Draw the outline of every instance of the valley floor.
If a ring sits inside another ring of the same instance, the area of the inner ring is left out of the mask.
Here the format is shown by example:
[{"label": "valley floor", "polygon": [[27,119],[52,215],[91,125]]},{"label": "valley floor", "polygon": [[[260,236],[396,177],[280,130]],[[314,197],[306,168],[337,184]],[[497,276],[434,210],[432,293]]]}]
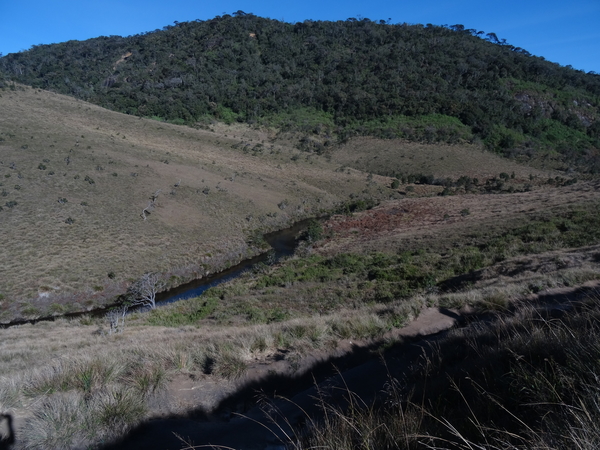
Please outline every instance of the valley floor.
[{"label": "valley floor", "polygon": [[[131,315],[121,333],[108,334],[107,323],[99,319],[58,320],[0,330],[0,359],[4,368],[0,380],[0,408],[14,418],[18,448],[74,448],[103,445],[107,448],[183,448],[186,441],[195,445],[215,444],[237,448],[267,448],[289,440],[315,417],[324,417],[318,402],[346,410],[348,394],[366,406],[377,399],[389,380],[409,379],[404,369],[423,364],[422,355],[446,341],[445,330],[493,322],[533,306],[543,317],[596,301],[600,276],[600,240],[596,237],[599,185],[593,182],[580,182],[570,186],[541,188],[530,192],[496,195],[462,195],[391,200],[371,210],[332,217],[323,224],[324,239],[302,247],[296,256],[273,267],[264,266],[197,299],[188,300],[149,313]],[[436,281],[399,288],[393,271],[409,271],[406,260],[420,271],[429,271]],[[264,412],[281,415],[273,425]],[[571,245],[585,238],[590,245]],[[446,266],[458,266],[452,277]],[[378,259],[392,266],[377,267]],[[470,266],[469,258],[475,258],[477,266]],[[392,297],[380,295],[384,287]]]}]

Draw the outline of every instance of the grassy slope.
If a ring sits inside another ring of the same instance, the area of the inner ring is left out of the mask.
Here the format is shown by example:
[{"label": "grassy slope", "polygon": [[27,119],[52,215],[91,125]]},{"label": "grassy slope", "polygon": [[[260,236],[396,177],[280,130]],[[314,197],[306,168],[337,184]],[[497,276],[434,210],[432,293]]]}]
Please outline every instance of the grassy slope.
[{"label": "grassy slope", "polygon": [[548,173],[525,165],[518,165],[507,159],[483,150],[480,146],[466,144],[462,145],[424,144],[399,140],[384,140],[366,137],[352,139],[349,143],[343,145],[334,153],[333,160],[337,163],[366,172],[407,175],[412,174],[432,175],[437,178],[449,177],[456,179],[462,176],[485,178],[497,176],[501,173],[512,173],[521,178],[527,178],[530,174],[540,176]]},{"label": "grassy slope", "polygon": [[[200,405],[208,410],[233,393],[248,380],[274,373],[292,375],[316,356],[350,351],[348,340],[360,344],[384,338],[387,347],[398,343],[395,332],[426,306],[473,307],[483,310],[504,310],[510,301],[521,299],[542,288],[579,284],[599,277],[598,245],[581,249],[564,248],[571,230],[591,237],[596,230],[578,228],[576,219],[566,228],[557,222],[563,235],[553,233],[550,240],[543,239],[550,229],[541,225],[535,232],[509,234],[507,258],[474,274],[476,281],[445,293],[425,288],[408,297],[377,299],[372,294],[383,279],[367,281],[351,268],[362,263],[378,268],[373,251],[392,259],[400,253],[395,245],[384,247],[386,230],[369,233],[366,227],[353,226],[360,234],[355,254],[336,259],[345,249],[345,238],[337,248],[331,237],[305,257],[297,256],[277,267],[263,268],[200,297],[129,318],[124,332],[106,336],[107,324],[100,320],[61,320],[0,330],[0,355],[4,370],[0,382],[0,407],[16,416],[19,435],[28,445],[48,448],[106,441],[125,433],[131,426],[148,417],[167,414],[183,415]],[[468,217],[440,222],[438,232],[425,237],[423,217],[414,217],[398,232],[397,241],[411,242],[409,234],[421,239],[422,252],[415,252],[413,262],[423,268],[433,263],[443,250],[460,252],[455,255],[444,254],[447,264],[464,264],[460,253],[467,244],[475,244],[479,233],[483,243],[493,234],[513,230],[549,210],[547,217],[567,213],[572,209],[597,212],[598,190],[590,183],[537,192],[494,196],[460,196],[442,199],[457,204],[463,201],[503,204],[514,212],[525,209],[518,224],[509,213],[494,231],[485,227],[485,218],[492,218],[495,210],[473,209],[471,214],[484,222],[480,228]],[[401,204],[428,203],[434,198],[396,200],[372,211],[332,219],[333,224],[364,221],[368,217],[376,217],[386,208],[388,213]],[[467,347],[477,341],[478,333],[487,337],[485,327],[475,327],[467,343],[441,343],[451,349],[449,365],[457,347],[473,353],[470,368],[483,366],[476,358],[480,347]],[[421,429],[400,423],[412,434],[445,436],[443,428],[435,425],[435,418],[420,416]],[[384,417],[351,417],[359,422],[356,429],[376,428],[390,418],[402,421],[402,414],[392,408]],[[445,383],[443,351],[433,359],[440,364],[434,367],[426,357],[414,362],[417,380],[422,366],[442,374],[433,381]],[[342,436],[338,422],[321,443],[336,448],[335,439]],[[484,408],[486,401],[475,397],[465,400],[474,408]],[[433,408],[425,412],[418,410],[410,414],[450,414],[446,410]],[[266,287],[264,280],[276,278],[289,273],[291,277]],[[517,248],[518,241],[535,244],[524,253]],[[445,397],[433,390],[431,395],[445,405]],[[582,199],[572,208],[564,199]],[[344,228],[335,226],[335,235],[344,237]],[[309,272],[320,265],[328,271]],[[339,262],[338,266],[327,263],[327,257]],[[204,389],[189,390],[200,384]],[[46,337],[40,344],[40,332]],[[514,326],[521,329],[517,318]]]},{"label": "grassy slope", "polygon": [[[0,287],[2,319],[76,310],[94,306],[123,291],[127,282],[147,271],[161,271],[165,277],[187,277],[214,269],[247,254],[246,238],[255,228],[262,231],[280,227],[293,220],[316,214],[350,198],[399,196],[398,192],[387,189],[391,180],[379,176],[371,177],[359,170],[339,170],[348,158],[357,159],[374,149],[356,146],[339,150],[331,159],[298,151],[285,136],[240,126],[215,124],[211,130],[199,130],[118,114],[68,97],[29,88],[19,88],[0,93],[0,129],[2,210],[0,214],[3,280]],[[379,152],[426,154],[442,162],[461,154],[465,173],[485,176],[489,173],[532,171],[478,149],[440,146],[428,148],[395,141],[374,141]],[[161,190],[154,210],[145,222],[140,215],[154,192]],[[466,155],[473,150],[477,157],[470,162]]]},{"label": "grassy slope", "polygon": [[[323,158],[290,158],[298,152],[275,145],[272,154],[266,136],[246,130],[227,129],[228,135],[176,126],[114,113],[67,97],[27,88],[13,92],[2,92],[0,99],[0,131],[2,155],[0,169],[3,209],[0,213],[3,278],[0,293],[9,301],[30,301],[34,309],[39,308],[39,295],[86,293],[85,298],[72,298],[67,301],[89,302],[90,294],[103,288],[112,292],[111,286],[151,270],[187,275],[191,272],[202,272],[201,263],[216,264],[215,255],[224,254],[225,259],[237,259],[246,252],[245,237],[253,229],[264,230],[281,226],[299,217],[316,214],[321,208],[329,208],[352,192],[361,192],[366,184],[362,175],[344,176],[344,181]],[[264,154],[245,154],[230,147],[243,141],[252,144],[264,143]],[[162,189],[151,216],[145,222],[140,215],[149,202],[149,196]],[[277,205],[288,200],[287,209],[281,210]],[[116,275],[112,281],[107,276],[110,271]],[[11,209],[5,205],[10,202],[17,202]],[[64,222],[69,218],[75,220],[71,225]]]},{"label": "grassy slope", "polygon": [[[130,317],[124,333],[106,336],[106,321],[84,319],[0,329],[0,409],[14,414],[20,435],[29,445],[47,448],[107,442],[143,419],[157,414],[183,413],[198,397],[165,398],[165,392],[178,392],[178,379],[201,380],[207,386],[219,386],[225,397],[239,386],[235,379],[269,362],[282,360],[273,370],[293,374],[314,352],[343,351],[344,342],[379,339],[407,323],[423,306],[473,306],[483,309],[503,308],[511,301],[546,287],[574,285],[599,277],[597,246],[573,250],[578,237],[597,242],[598,183],[584,181],[567,187],[541,184],[552,173],[536,171],[477,150],[477,158],[468,158],[468,148],[414,146],[398,141],[369,141],[381,151],[429,158],[433,175],[485,177],[516,172],[508,183],[518,190],[530,182],[532,191],[499,195],[463,194],[438,198],[439,186],[410,185],[390,190],[391,179],[378,176],[340,166],[364,156],[363,145],[346,146],[328,159],[297,151],[282,137],[238,126],[214,125],[214,131],[196,130],[120,115],[58,95],[28,89],[2,93],[0,122],[2,187],[7,192],[1,214],[3,260],[2,307],[7,318],[18,300],[38,296],[27,306],[40,309],[55,298],[43,296],[49,291],[84,292],[71,300],[94,303],[93,285],[110,287],[107,273],[114,270],[117,284],[150,269],[178,274],[220,255],[233,260],[246,250],[245,238],[253,228],[270,229],[300,216],[298,205],[309,214],[355,195],[393,198],[374,210],[330,220],[326,240],[279,267],[263,267],[200,298],[162,308],[149,315]],[[431,271],[438,279],[476,269],[484,265],[472,278],[444,293],[418,282],[409,296],[395,296],[399,270]],[[139,214],[157,188],[163,190],[151,215],[144,222]],[[463,154],[461,168],[432,163]],[[244,152],[240,142],[255,144],[264,141],[264,149]],[[289,206],[282,210],[277,205],[286,198]],[[406,250],[412,259],[403,267]],[[16,200],[13,209],[4,204]],[[343,254],[335,264],[327,262]],[[531,230],[518,229],[530,223]],[[486,242],[498,242],[486,249]]]}]

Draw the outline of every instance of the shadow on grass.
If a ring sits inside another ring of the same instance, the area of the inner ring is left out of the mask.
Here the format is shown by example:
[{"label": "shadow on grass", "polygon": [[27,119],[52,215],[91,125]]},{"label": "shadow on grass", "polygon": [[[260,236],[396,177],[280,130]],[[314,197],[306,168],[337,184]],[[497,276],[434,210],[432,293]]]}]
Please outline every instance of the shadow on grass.
[{"label": "shadow on grass", "polygon": [[[328,406],[346,407],[348,389],[366,401],[375,399],[390,376],[390,367],[396,367],[400,362],[403,368],[423,353],[421,338],[413,338],[401,344],[383,347],[381,341],[368,346],[354,346],[351,351],[343,355],[315,361],[311,367],[301,373],[273,373],[263,377],[246,381],[237,391],[224,400],[210,413],[200,408],[190,411],[184,415],[175,415],[145,422],[134,429],[121,441],[105,445],[104,450],[139,449],[175,449],[185,447],[182,439],[191,444],[223,446],[239,449],[263,449],[270,445],[279,445],[286,440],[286,434],[294,435],[289,425],[300,426],[307,416],[318,416],[323,412],[319,402],[326,398]],[[267,417],[267,412],[274,412],[278,419],[273,423],[273,416]]]},{"label": "shadow on grass", "polygon": [[[312,391],[315,383],[336,375],[336,367],[341,371],[353,366],[362,364],[371,358],[370,349],[360,348],[344,356],[319,362],[304,374],[271,374],[259,379],[247,381],[233,394],[224,400],[209,414],[200,408],[180,416],[172,416],[157,420],[148,421],[135,429],[122,441],[105,447],[107,449],[116,449],[181,448],[182,442],[176,435],[180,436],[187,441],[196,444],[207,444],[227,446],[235,448],[264,448],[269,444],[277,441],[281,430],[274,428],[270,431],[271,425],[262,412],[261,407],[263,400],[272,399],[276,396],[291,398],[303,391]],[[280,405],[292,419],[302,417],[302,411],[297,407]],[[311,405],[304,404],[310,410]],[[236,416],[240,414],[247,417]]]},{"label": "shadow on grass", "polygon": [[9,450],[15,442],[15,434],[13,426],[13,417],[9,414],[0,414],[0,450]]},{"label": "shadow on grass", "polygon": [[[587,309],[585,299],[599,294],[596,288],[580,288],[569,296],[548,294],[530,305],[528,319],[511,323],[511,318],[521,314],[518,305],[507,311],[463,318],[461,329],[429,336],[421,336],[389,345],[375,343],[368,347],[355,347],[345,355],[318,361],[302,374],[273,374],[246,382],[234,393],[220,403],[210,414],[199,408],[188,413],[145,422],[134,429],[120,441],[104,446],[104,450],[131,449],[177,449],[192,445],[242,449],[284,448],[282,442],[288,441],[308,418],[323,417],[323,406],[346,410],[350,392],[368,406],[376,402],[383,406],[386,399],[385,385],[393,382],[401,387],[402,409],[411,398],[443,417],[449,417],[470,438],[479,432],[473,425],[473,414],[478,414],[483,422],[487,413],[499,429],[522,431],[523,422],[535,427],[543,415],[536,407],[528,407],[518,420],[512,411],[519,411],[528,398],[512,385],[510,375],[515,369],[514,348],[520,348],[523,354],[531,353],[527,362],[535,371],[538,363],[545,367],[549,357],[561,364],[564,343],[560,341],[541,341],[531,347],[530,326],[539,320],[546,324],[564,318],[569,325],[569,313]],[[427,433],[449,439],[448,431],[434,418],[425,419],[428,424]],[[522,341],[512,339],[518,329],[525,337]],[[444,314],[457,318],[452,310],[440,310]],[[512,340],[513,348],[505,347],[503,340]],[[495,405],[491,400],[491,394],[501,400]]]}]

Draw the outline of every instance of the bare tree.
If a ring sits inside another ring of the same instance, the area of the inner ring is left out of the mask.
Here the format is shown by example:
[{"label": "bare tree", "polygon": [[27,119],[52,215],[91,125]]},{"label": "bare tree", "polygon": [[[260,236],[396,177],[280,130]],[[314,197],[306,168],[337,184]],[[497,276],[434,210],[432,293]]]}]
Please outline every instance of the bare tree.
[{"label": "bare tree", "polygon": [[147,207],[142,210],[141,217],[144,219],[142,220],[146,220],[147,216],[148,215],[150,214],[150,210],[153,209],[154,205],[154,201],[150,201]]},{"label": "bare tree", "polygon": [[161,191],[162,190],[158,190],[150,197],[150,201],[147,207],[142,210],[141,216],[145,221],[147,217],[147,215],[149,215],[151,210],[155,208],[155,203]]},{"label": "bare tree", "polygon": [[153,204],[157,199],[162,190],[160,189],[159,188],[150,198],[150,199]]},{"label": "bare tree", "polygon": [[146,306],[152,309],[156,308],[156,294],[162,290],[165,286],[165,284],[156,273],[146,273],[128,289],[131,299],[131,306]]},{"label": "bare tree", "polygon": [[114,333],[118,333],[123,331],[125,327],[125,317],[127,313],[129,305],[125,304],[118,307],[114,308],[107,312],[105,316],[109,324],[109,335]]}]

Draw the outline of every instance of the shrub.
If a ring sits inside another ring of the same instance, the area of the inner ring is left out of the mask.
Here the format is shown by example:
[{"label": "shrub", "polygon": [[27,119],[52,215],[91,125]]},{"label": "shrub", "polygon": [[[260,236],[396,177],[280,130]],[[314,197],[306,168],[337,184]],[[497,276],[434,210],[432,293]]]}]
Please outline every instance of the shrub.
[{"label": "shrub", "polygon": [[318,220],[311,220],[301,238],[309,242],[313,242],[317,241],[321,239],[323,235],[323,228],[321,224]]},{"label": "shrub", "polygon": [[159,326],[167,326],[176,327],[188,325],[194,325],[214,312],[219,302],[218,298],[202,296],[191,299],[158,309],[154,309],[149,312],[148,321],[149,324]]}]

